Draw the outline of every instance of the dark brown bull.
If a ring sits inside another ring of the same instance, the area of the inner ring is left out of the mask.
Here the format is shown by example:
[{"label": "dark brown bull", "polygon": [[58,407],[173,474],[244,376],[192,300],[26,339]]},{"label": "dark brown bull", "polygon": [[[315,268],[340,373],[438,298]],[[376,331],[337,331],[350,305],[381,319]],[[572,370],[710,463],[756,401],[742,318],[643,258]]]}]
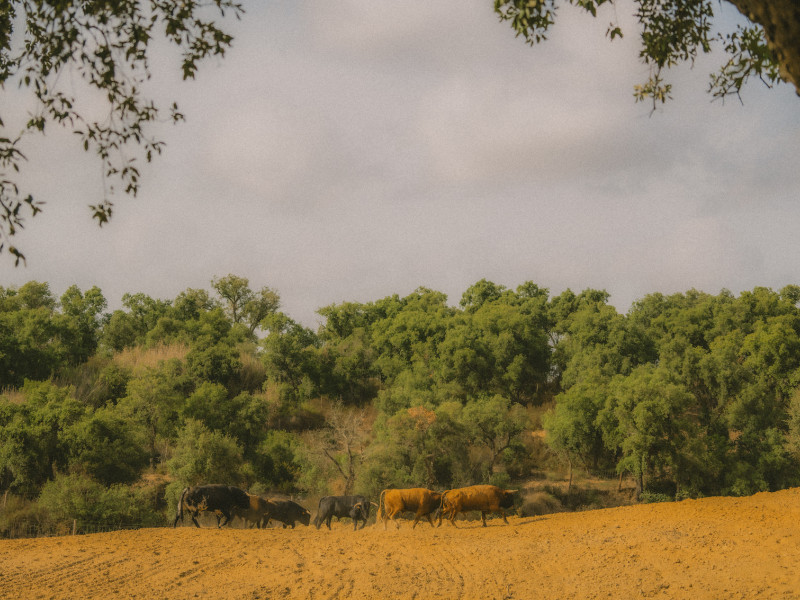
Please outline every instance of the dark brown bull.
[{"label": "dark brown bull", "polygon": [[507,490],[491,485],[476,485],[468,487],[449,490],[442,494],[441,505],[441,510],[438,521],[439,526],[446,514],[452,525],[455,526],[455,519],[458,513],[470,511],[481,511],[482,525],[486,527],[486,513],[491,512],[500,513],[505,523],[508,524],[504,509],[513,507],[515,490]]},{"label": "dark brown bull", "polygon": [[284,528],[287,526],[295,527],[296,522],[300,521],[303,525],[308,526],[311,518],[309,511],[296,502],[273,497],[268,499],[270,506],[270,513],[267,522],[268,525],[270,519],[283,523]]},{"label": "dark brown bull", "polygon": [[[431,514],[438,509],[441,501],[441,493],[424,488],[412,488],[410,489],[388,489],[381,491],[378,508],[378,518],[383,519],[384,529],[386,529],[386,521],[395,517],[403,511],[415,512],[415,518],[412,526],[412,530],[422,517],[426,515],[432,527],[433,521]],[[400,526],[398,521],[397,528]]]}]

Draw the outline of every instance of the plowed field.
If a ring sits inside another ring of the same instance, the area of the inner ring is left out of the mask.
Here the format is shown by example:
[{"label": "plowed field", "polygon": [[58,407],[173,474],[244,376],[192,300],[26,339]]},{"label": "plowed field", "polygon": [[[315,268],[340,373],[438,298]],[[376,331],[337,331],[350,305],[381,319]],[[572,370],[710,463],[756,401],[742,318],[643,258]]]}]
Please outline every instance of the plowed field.
[{"label": "plowed field", "polygon": [[446,523],[433,530],[426,521],[413,530],[406,520],[399,529],[373,526],[354,532],[348,523],[335,524],[332,531],[311,528],[254,530],[177,528],[150,529],[68,537],[0,541],[0,596],[4,599],[169,598],[307,598],[311,599],[390,598],[530,599],[629,598],[719,599],[800,598],[800,488],[745,498],[715,498],[527,518],[509,518],[510,526],[492,518],[484,529],[478,521],[460,521],[457,529]]}]

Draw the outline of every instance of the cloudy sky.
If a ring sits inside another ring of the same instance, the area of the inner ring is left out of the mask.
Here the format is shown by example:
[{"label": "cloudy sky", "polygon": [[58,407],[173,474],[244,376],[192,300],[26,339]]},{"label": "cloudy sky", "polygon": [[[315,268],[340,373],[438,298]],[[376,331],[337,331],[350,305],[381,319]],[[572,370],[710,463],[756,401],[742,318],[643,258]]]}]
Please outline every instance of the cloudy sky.
[{"label": "cloudy sky", "polygon": [[[47,206],[14,241],[27,254],[27,266],[16,268],[8,257],[0,259],[0,286],[45,280],[59,296],[69,285],[100,286],[113,309],[127,291],[170,299],[188,287],[210,289],[211,278],[233,273],[249,278],[252,289],[269,286],[281,293],[283,311],[312,328],[321,320],[314,311],[333,302],[374,300],[396,293],[405,296],[421,285],[445,292],[454,306],[468,286],[482,278],[513,288],[529,279],[557,294],[565,289],[606,288],[620,313],[645,294],[698,289],[712,293],[800,283],[800,99],[787,84],[772,90],[752,81],[740,101],[712,102],[706,91],[709,74],[724,60],[720,51],[669,74],[675,99],[656,112],[633,101],[632,86],[647,79],[647,68],[638,63],[635,26],[626,0],[600,11],[596,20],[567,5],[547,42],[532,49],[495,17],[491,0],[460,0],[252,2],[242,22],[229,22],[236,43],[225,59],[205,62],[195,82],[181,82],[176,53],[160,50],[154,62],[153,94],[165,101],[177,100],[188,122],[157,130],[168,144],[163,156],[145,168],[138,198],[118,197],[112,223],[98,230],[87,207],[103,198],[100,162],[80,149],[72,135],[51,130],[45,138],[27,141],[28,161],[19,182]],[[22,97],[7,91],[0,100],[3,117],[26,106]],[[603,35],[612,19],[619,20],[627,37],[610,43]],[[732,7],[715,5],[726,23],[737,18]]]}]

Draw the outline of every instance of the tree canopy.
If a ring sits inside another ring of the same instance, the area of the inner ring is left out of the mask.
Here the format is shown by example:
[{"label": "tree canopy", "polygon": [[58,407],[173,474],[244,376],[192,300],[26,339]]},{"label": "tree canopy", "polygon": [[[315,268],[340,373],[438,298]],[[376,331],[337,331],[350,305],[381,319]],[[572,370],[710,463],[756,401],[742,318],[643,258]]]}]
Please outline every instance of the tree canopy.
[{"label": "tree canopy", "polygon": [[[29,91],[37,105],[21,132],[8,132],[0,113],[0,251],[6,250],[19,261],[25,257],[10,239],[23,224],[24,212],[35,216],[42,208],[42,202],[20,189],[14,179],[26,160],[22,145],[24,137],[58,126],[72,130],[84,150],[95,152],[102,162],[106,185],[102,200],[91,206],[94,217],[101,226],[112,216],[114,195],[117,190],[135,196],[138,191],[141,161],[149,162],[163,150],[164,142],[151,132],[152,123],[162,120],[179,121],[184,118],[175,102],[166,110],[147,96],[146,83],[151,75],[152,48],[159,37],[165,39],[180,51],[182,78],[194,79],[200,60],[212,55],[224,55],[233,39],[218,26],[214,18],[228,13],[238,17],[244,12],[237,0],[152,0],[146,3],[130,0],[111,2],[100,0],[7,0],[0,3],[0,89],[13,84]],[[97,116],[86,98],[104,98],[105,113]]]},{"label": "tree canopy", "polygon": [[[700,53],[709,53],[715,44],[720,45],[727,56],[718,72],[711,75],[709,91],[714,97],[739,96],[743,85],[752,77],[759,79],[769,86],[781,81],[793,84],[800,95],[800,16],[795,0],[723,0],[735,7],[750,23],[746,25],[737,25],[733,31],[718,31],[715,27],[715,5],[722,5],[712,0],[633,0],[634,14],[638,24],[641,43],[639,57],[649,69],[649,79],[633,87],[637,101],[651,101],[655,107],[671,98],[672,85],[665,80],[666,70],[680,63],[693,63]],[[515,32],[532,45],[545,40],[556,19],[558,9],[565,3],[573,5],[597,18],[602,5],[615,5],[614,0],[495,0],[495,10],[501,20],[508,21]],[[611,40],[624,35],[613,11],[606,35]]]}]

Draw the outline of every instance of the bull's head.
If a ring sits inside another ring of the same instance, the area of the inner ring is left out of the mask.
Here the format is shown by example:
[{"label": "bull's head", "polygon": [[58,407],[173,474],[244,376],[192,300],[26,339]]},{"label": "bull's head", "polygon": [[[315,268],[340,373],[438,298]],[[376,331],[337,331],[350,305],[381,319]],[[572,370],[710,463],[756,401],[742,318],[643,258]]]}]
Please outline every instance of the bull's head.
[{"label": "bull's head", "polygon": [[308,510],[304,510],[299,519],[299,520],[303,525],[308,526],[310,522],[311,518],[311,514]]},{"label": "bull's head", "polygon": [[514,504],[515,496],[518,492],[518,490],[503,490],[503,495],[500,504],[501,508],[511,508]]},{"label": "bull's head", "polygon": [[349,517],[354,520],[366,520],[365,511],[363,503],[356,503],[351,509],[349,513]]}]

